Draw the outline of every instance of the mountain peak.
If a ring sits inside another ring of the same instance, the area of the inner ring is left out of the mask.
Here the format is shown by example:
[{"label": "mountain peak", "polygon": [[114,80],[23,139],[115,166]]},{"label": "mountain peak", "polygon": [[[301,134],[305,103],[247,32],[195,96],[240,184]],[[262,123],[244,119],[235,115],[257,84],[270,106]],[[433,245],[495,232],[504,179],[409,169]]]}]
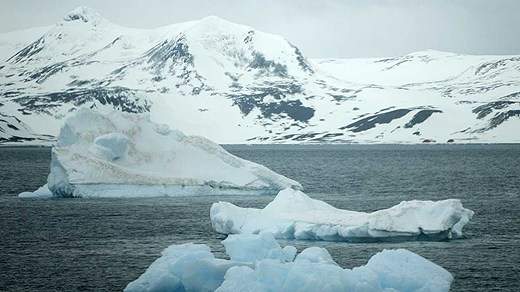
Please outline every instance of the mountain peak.
[{"label": "mountain peak", "polygon": [[228,23],[229,22],[217,16],[213,15],[209,15],[209,16],[204,17],[199,21],[206,22],[224,22]]},{"label": "mountain peak", "polygon": [[92,9],[88,7],[84,6],[81,6],[77,8],[68,13],[64,18],[64,20],[69,22],[72,21],[82,21],[86,23],[97,24],[100,20],[101,22],[102,18],[101,15]]},{"label": "mountain peak", "polygon": [[237,28],[246,28],[246,26],[234,23],[221,18],[217,16],[211,15],[212,16],[207,16],[203,18],[196,22],[196,26],[198,27],[202,27],[210,30],[221,29],[233,31]]}]

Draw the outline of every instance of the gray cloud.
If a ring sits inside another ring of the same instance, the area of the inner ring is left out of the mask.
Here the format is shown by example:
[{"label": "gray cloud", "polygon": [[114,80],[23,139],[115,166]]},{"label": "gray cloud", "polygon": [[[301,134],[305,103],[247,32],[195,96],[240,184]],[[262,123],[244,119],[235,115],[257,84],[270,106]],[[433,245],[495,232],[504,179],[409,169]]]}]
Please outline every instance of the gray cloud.
[{"label": "gray cloud", "polygon": [[232,0],[210,1],[193,0],[175,1],[159,0],[147,1],[99,0],[81,1],[37,0],[17,1],[1,0],[0,5],[0,31],[4,32],[37,26],[54,24],[75,7],[82,5],[91,7],[112,22],[125,26],[140,28],[151,28],[184,21],[198,19],[208,15],[216,15],[233,22],[249,25],[261,31],[282,35],[302,50],[308,57],[370,57],[402,55],[415,51],[430,49],[468,54],[520,54],[520,18],[516,15],[520,9],[520,1],[510,0],[498,0],[494,1],[476,0],[458,1],[454,0],[436,1],[413,0],[403,1],[370,1],[366,0],[344,1],[318,1]]}]

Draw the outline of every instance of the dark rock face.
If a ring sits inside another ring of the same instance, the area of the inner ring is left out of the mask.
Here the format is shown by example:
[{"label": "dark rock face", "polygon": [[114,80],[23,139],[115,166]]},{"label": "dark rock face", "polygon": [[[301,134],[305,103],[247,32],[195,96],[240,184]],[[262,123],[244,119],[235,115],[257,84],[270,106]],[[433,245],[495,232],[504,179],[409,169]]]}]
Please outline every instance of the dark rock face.
[{"label": "dark rock face", "polygon": [[271,60],[266,60],[263,54],[259,52],[253,52],[253,56],[254,58],[249,67],[255,69],[259,69],[259,73],[263,75],[272,75],[284,78],[284,77],[288,77],[287,66],[281,64]]},{"label": "dark rock face", "polygon": [[76,89],[39,95],[24,96],[13,99],[23,107],[22,114],[38,113],[53,114],[53,109],[61,106],[66,103],[69,103],[78,106],[86,105],[90,103],[94,107],[94,100],[102,104],[110,104],[116,109],[127,112],[136,113],[148,112],[151,105],[148,100],[139,98],[137,91],[122,87],[100,87],[98,88]]},{"label": "dark rock face", "polygon": [[[288,100],[287,98],[297,94],[303,94],[302,86],[296,83],[265,83],[265,84],[244,88],[237,86],[234,93],[229,96],[239,108],[244,115],[249,115],[254,108],[258,108],[262,114],[263,118],[271,119],[284,114],[295,121],[308,122],[314,115],[315,109],[304,105],[300,100]],[[268,96],[273,98],[277,101],[264,101]]]},{"label": "dark rock face", "polygon": [[494,62],[487,62],[482,64],[478,67],[475,70],[475,75],[484,75],[490,73],[491,71],[499,69],[505,67],[509,63],[515,63],[520,62],[520,57],[510,57],[512,58],[507,58]]},{"label": "dark rock face", "polygon": [[168,60],[172,60],[176,64],[184,64],[193,66],[194,58],[189,51],[189,47],[186,42],[185,36],[181,35],[179,38],[169,41],[164,41],[151,49],[145,54],[148,63],[150,64],[151,68],[160,68],[164,67]]},{"label": "dark rock face", "polygon": [[44,49],[45,40],[44,38],[40,38],[24,48],[8,59],[7,58],[7,62],[17,63],[21,62],[25,60],[29,60],[32,56],[36,55],[41,51]]},{"label": "dark rock face", "polygon": [[360,132],[368,130],[372,128],[376,127],[377,124],[389,124],[392,120],[400,118],[412,111],[409,109],[398,109],[373,115],[367,117],[350,124],[346,126],[339,128],[342,130],[349,129],[353,132]]},{"label": "dark rock face", "polygon": [[498,110],[503,109],[511,105],[516,104],[520,104],[520,102],[512,101],[497,101],[493,102],[490,102],[480,106],[474,109],[473,110],[472,112],[476,114],[478,119],[482,119],[493,112],[494,110]]},{"label": "dark rock face", "polygon": [[497,114],[492,118],[488,128],[486,129],[491,129],[496,127],[500,125],[507,120],[512,117],[520,117],[520,110],[507,110],[509,111],[502,112]]},{"label": "dark rock face", "polygon": [[433,113],[442,113],[442,111],[440,110],[422,110],[420,111],[414,115],[411,121],[404,125],[404,128],[412,128],[412,127],[425,121],[430,117],[431,117]]},{"label": "dark rock face", "polygon": [[296,56],[297,56],[298,63],[301,69],[304,71],[312,74],[315,73],[314,69],[312,69],[312,68],[308,61],[297,47],[293,45],[290,45],[294,48]]},{"label": "dark rock face", "polygon": [[263,102],[263,98],[268,94],[253,95],[234,96],[235,103],[244,115],[248,115],[254,108],[258,108],[264,118],[273,118],[274,115],[279,115],[284,114],[294,120],[302,122],[306,122],[314,116],[315,109],[304,106],[299,100],[289,101],[282,100],[275,102]]},{"label": "dark rock face", "polygon": [[[520,110],[513,109],[509,110],[506,108],[513,106],[520,105],[520,101],[506,100],[498,100],[481,105],[473,109],[473,113],[477,114],[477,119],[483,119],[492,114],[494,115],[489,121],[488,126],[478,129],[473,132],[479,133],[487,131],[497,127],[509,119],[513,117],[520,117]],[[512,98],[520,96],[520,92],[517,92],[504,97],[501,99]]]}]

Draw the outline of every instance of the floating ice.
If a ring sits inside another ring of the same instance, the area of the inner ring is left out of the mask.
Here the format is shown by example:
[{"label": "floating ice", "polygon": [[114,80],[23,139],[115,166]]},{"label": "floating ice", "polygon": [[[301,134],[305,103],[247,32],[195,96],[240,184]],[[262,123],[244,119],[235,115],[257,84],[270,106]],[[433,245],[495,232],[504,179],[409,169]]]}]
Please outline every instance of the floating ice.
[{"label": "floating ice", "polygon": [[[283,250],[271,234],[265,234],[261,235],[253,235],[229,236],[221,243],[225,246],[226,252],[230,257],[231,260],[242,262],[252,262],[252,263],[260,261],[264,259],[274,259],[282,262],[286,260]],[[287,257],[291,259],[291,256]]]},{"label": "floating ice", "polygon": [[358,212],[338,209],[324,202],[310,198],[302,192],[290,189],[285,189],[278,194],[273,201],[263,209],[241,208],[227,202],[214,203],[211,208],[210,215],[213,228],[218,232],[226,234],[252,234],[273,233],[276,238],[311,240],[345,241],[412,240],[443,240],[462,236],[462,227],[473,217],[473,211],[463,208],[461,202],[456,199],[451,199],[439,201],[405,201],[391,208],[369,213]]},{"label": "floating ice", "polygon": [[18,195],[21,198],[41,198],[39,199],[46,198],[52,198],[53,196],[52,192],[49,189],[46,183],[45,185],[39,188],[35,191],[31,192],[23,192]]},{"label": "floating ice", "polygon": [[173,245],[163,251],[160,258],[150,265],[146,272],[136,280],[127,285],[125,291],[213,291],[221,285],[224,275],[229,268],[241,264],[236,262],[220,259],[216,259],[210,251],[209,247],[205,245],[188,243],[189,244]]},{"label": "floating ice", "polygon": [[448,271],[420,256],[404,249],[392,250],[385,250],[373,256],[366,265],[352,269],[344,269],[336,264],[326,249],[314,247],[304,249],[293,261],[294,255],[290,258],[279,257],[287,250],[297,251],[293,246],[286,246],[283,250],[270,233],[260,235],[230,235],[223,243],[231,260],[216,259],[207,246],[190,244],[174,245],[164,250],[161,257],[154,262],[141,276],[126,287],[125,291],[269,291],[449,291],[453,278]]},{"label": "floating ice", "polygon": [[48,188],[54,196],[67,197],[136,197],[241,194],[275,194],[280,190],[288,187],[298,189],[302,188],[299,183],[276,173],[261,165],[233,156],[218,145],[204,138],[196,136],[186,136],[181,132],[151,122],[148,115],[114,112],[104,115],[94,110],[82,109],[68,119],[61,129],[57,146],[52,149],[51,170],[48,179]]}]

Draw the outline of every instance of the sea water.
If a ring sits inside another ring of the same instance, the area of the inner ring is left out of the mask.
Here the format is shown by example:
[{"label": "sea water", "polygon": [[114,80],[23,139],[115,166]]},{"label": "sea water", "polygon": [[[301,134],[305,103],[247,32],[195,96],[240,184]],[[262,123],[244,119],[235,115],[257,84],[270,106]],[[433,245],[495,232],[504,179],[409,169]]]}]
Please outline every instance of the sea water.
[{"label": "sea water", "polygon": [[[384,249],[406,248],[440,265],[452,273],[456,278],[451,291],[520,291],[520,234],[520,145],[267,145],[263,146],[227,145],[227,149],[233,154],[265,165],[275,171],[301,182],[310,196],[327,202],[338,208],[360,211],[372,211],[393,206],[404,200],[437,200],[449,198],[460,198],[465,207],[476,211],[473,220],[465,227],[463,239],[441,242],[354,243],[295,241],[281,241],[281,245],[288,244],[295,245],[299,250],[311,246],[325,247],[342,267],[349,268],[362,265],[374,254]],[[137,278],[160,255],[160,251],[170,245],[188,242],[207,243],[220,256],[225,256],[221,241],[226,237],[213,231],[209,219],[209,209],[212,203],[221,200],[228,201],[239,206],[262,208],[272,200],[273,196],[233,197],[201,197],[126,199],[58,199],[36,200],[19,199],[16,194],[23,191],[33,190],[45,183],[50,159],[50,148],[1,147],[0,152],[0,290],[60,291],[108,291],[121,290],[131,281]]]}]

